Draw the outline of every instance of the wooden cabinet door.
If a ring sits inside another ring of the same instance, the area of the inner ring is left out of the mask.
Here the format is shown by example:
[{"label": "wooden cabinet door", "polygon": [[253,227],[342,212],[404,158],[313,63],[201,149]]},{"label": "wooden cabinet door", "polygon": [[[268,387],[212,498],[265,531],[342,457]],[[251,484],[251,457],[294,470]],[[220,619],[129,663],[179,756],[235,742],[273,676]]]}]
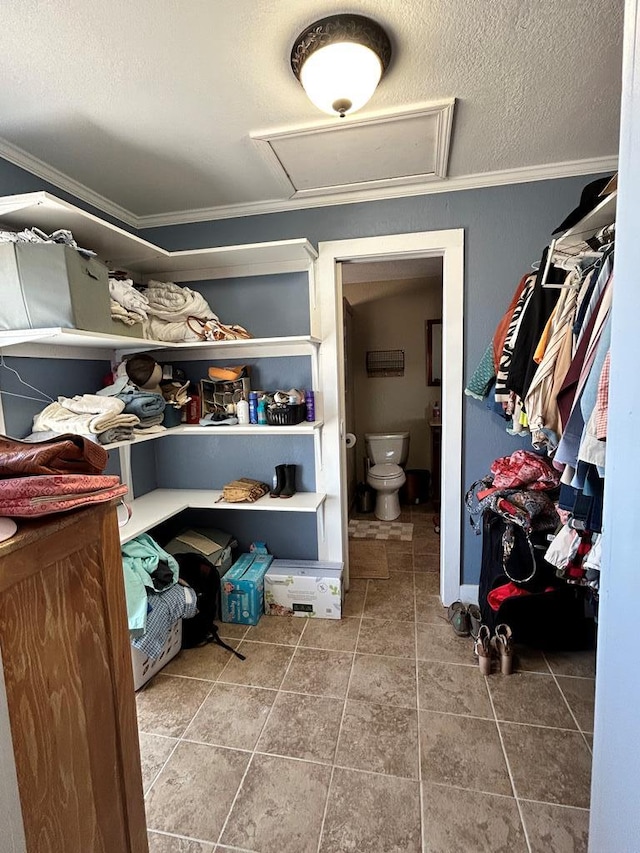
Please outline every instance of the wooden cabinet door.
[{"label": "wooden cabinet door", "polygon": [[18,535],[0,547],[0,643],[24,828],[29,853],[147,853],[147,845],[135,707],[118,532],[114,508],[101,505],[50,521],[25,523]]}]

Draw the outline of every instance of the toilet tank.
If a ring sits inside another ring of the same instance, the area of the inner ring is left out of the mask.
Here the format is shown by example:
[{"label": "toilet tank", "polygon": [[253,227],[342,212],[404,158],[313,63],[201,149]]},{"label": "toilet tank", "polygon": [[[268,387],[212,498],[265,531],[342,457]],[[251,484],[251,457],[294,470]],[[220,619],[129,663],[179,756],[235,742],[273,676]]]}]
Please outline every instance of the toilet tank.
[{"label": "toilet tank", "polygon": [[365,445],[368,457],[372,464],[377,464],[390,463],[399,465],[403,465],[407,462],[409,447],[409,432],[400,432],[402,433],[384,434],[365,434]]}]

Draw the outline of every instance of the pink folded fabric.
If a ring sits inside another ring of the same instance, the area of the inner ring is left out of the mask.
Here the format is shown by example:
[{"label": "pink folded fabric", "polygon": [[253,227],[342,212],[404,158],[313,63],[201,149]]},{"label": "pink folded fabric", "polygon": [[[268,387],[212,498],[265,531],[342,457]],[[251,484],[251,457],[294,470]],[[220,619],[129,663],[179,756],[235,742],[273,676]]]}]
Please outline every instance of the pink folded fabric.
[{"label": "pink folded fabric", "polygon": [[30,476],[0,480],[0,516],[15,517],[35,517],[68,511],[87,505],[106,501],[125,495],[128,487],[120,483],[118,476],[65,474],[48,475]]}]

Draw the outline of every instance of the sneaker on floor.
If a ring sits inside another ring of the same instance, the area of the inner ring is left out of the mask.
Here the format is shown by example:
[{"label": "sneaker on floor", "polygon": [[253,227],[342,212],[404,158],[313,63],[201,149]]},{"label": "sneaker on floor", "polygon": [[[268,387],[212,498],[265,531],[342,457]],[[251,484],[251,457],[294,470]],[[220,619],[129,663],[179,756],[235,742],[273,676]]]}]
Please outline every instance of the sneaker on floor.
[{"label": "sneaker on floor", "polygon": [[453,628],[455,634],[460,637],[466,637],[470,635],[470,620],[468,611],[466,605],[460,601],[455,601],[449,606],[447,618]]}]

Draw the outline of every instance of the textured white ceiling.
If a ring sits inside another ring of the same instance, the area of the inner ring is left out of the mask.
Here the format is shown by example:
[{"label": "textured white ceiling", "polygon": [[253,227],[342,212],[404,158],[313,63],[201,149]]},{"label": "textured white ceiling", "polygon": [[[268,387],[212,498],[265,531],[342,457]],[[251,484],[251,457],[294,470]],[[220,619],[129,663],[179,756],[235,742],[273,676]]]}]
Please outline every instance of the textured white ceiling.
[{"label": "textured white ceiling", "polygon": [[249,133],[327,122],[306,97],[288,66],[291,45],[298,32],[318,17],[346,10],[372,16],[387,28],[395,49],[391,66],[374,97],[359,116],[457,97],[449,176],[460,176],[614,155],[617,150],[623,0],[484,0],[352,0],[348,6],[336,0],[193,0],[70,0],[3,2],[0,41],[0,138],[138,216],[283,198],[282,186],[252,146]]}]

